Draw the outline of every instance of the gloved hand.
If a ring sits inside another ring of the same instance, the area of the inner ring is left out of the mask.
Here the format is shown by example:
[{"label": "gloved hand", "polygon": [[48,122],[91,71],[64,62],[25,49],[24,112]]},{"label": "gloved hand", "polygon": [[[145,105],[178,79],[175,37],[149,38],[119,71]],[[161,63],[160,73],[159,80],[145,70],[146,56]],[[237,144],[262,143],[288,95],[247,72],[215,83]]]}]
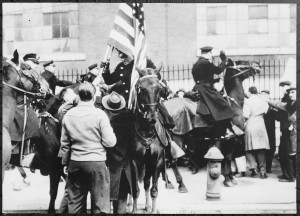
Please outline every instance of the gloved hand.
[{"label": "gloved hand", "polygon": [[222,61],[226,61],[227,58],[225,52],[224,51],[220,51],[220,55],[219,55]]},{"label": "gloved hand", "polygon": [[197,92],[189,91],[185,93],[183,97],[188,98],[189,98],[194,101],[198,101],[200,97],[200,96],[199,92]]},{"label": "gloved hand", "polygon": [[104,71],[107,71],[109,68],[110,63],[108,61],[106,62],[101,62],[100,64],[100,68],[104,68]]}]

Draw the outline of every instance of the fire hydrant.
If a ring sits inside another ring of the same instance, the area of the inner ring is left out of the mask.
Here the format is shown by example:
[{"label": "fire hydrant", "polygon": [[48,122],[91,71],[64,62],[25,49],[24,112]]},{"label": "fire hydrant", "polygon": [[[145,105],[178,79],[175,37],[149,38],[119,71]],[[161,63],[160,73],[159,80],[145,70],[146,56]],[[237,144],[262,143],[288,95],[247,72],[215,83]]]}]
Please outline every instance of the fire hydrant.
[{"label": "fire hydrant", "polygon": [[208,160],[207,167],[207,187],[206,196],[208,200],[214,200],[219,199],[221,195],[220,193],[221,181],[220,177],[221,173],[221,161],[225,158],[217,147],[213,146],[208,151],[204,157],[204,158]]}]

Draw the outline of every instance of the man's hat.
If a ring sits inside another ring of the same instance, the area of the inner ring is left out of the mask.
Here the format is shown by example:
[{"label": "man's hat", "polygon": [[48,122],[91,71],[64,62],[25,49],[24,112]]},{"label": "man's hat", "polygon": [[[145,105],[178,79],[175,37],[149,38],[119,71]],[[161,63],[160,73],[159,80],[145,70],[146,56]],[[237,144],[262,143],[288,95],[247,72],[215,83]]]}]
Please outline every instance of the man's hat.
[{"label": "man's hat", "polygon": [[291,82],[289,81],[283,81],[279,83],[279,86],[283,86],[282,87],[286,85],[290,86],[291,84]]},{"label": "man's hat", "polygon": [[124,97],[117,93],[118,92],[113,91],[110,95],[107,95],[102,98],[102,103],[104,107],[105,108],[109,110],[118,110],[123,109],[126,105],[126,103]]},{"label": "man's hat", "polygon": [[38,61],[40,57],[36,54],[34,53],[28,53],[30,54],[26,54],[23,58],[24,61],[30,60],[37,64],[39,64],[39,61]]},{"label": "man's hat", "polygon": [[289,92],[293,90],[296,90],[296,87],[292,85],[293,86],[291,86],[285,91]]},{"label": "man's hat", "polygon": [[49,61],[43,64],[44,67],[46,67],[52,64],[53,64],[54,68],[56,66],[52,63],[54,63],[52,59],[51,61]]},{"label": "man's hat", "polygon": [[97,76],[99,73],[98,69],[97,71],[94,70],[93,72],[93,69],[97,69],[97,63],[94,64],[89,66],[88,68],[90,73],[91,73]]},{"label": "man's hat", "polygon": [[263,93],[270,94],[269,90],[262,90],[261,93]]},{"label": "man's hat", "polygon": [[200,48],[201,52],[202,53],[206,53],[211,52],[211,51],[213,48],[214,47],[207,46]]}]

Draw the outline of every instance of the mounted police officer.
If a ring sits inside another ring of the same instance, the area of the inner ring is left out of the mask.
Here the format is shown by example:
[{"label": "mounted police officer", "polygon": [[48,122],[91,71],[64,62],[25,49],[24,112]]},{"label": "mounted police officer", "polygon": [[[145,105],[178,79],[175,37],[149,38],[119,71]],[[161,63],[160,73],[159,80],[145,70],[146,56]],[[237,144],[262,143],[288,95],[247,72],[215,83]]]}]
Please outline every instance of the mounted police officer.
[{"label": "mounted police officer", "polygon": [[40,61],[38,61],[40,57],[36,54],[34,53],[31,53],[24,55],[23,59],[26,64],[30,65],[31,69],[36,70],[38,66],[39,62]]},{"label": "mounted police officer", "polygon": [[220,52],[220,57],[222,61],[219,66],[215,66],[212,62],[213,58],[211,53],[212,47],[202,47],[201,50],[201,55],[198,60],[194,65],[192,69],[192,73],[195,85],[192,91],[196,92],[196,96],[198,99],[197,113],[208,119],[215,121],[220,121],[224,120],[229,119],[236,115],[228,103],[222,95],[213,86],[214,83],[218,81],[218,79],[214,79],[214,74],[218,75],[222,73],[226,67],[227,57],[223,51]]},{"label": "mounted police officer", "polygon": [[[109,63],[102,62],[99,67],[105,67],[102,75],[104,80],[107,85],[111,85],[114,84],[109,91],[110,92],[114,91],[121,95],[125,98],[126,104],[128,104],[130,90],[132,69],[133,71],[134,60],[132,56],[126,54],[119,50],[118,49],[119,54],[117,55],[121,58],[122,62],[117,65],[114,72],[110,73],[109,67]],[[175,125],[174,121],[167,111],[164,105],[161,103],[157,106],[163,119],[163,125],[169,128],[172,129]],[[156,69],[156,68],[152,61],[147,58],[147,62],[146,67],[149,68]],[[167,94],[171,91],[165,84],[164,91],[162,97],[166,98]],[[158,78],[160,79],[162,75],[158,74]]]},{"label": "mounted police officer", "polygon": [[55,69],[55,66],[53,60],[52,60],[43,64],[45,70],[41,75],[49,84],[49,86],[53,94],[55,94],[55,88],[56,86],[65,87],[73,84],[72,82],[63,80],[59,80],[55,75],[54,73]]}]

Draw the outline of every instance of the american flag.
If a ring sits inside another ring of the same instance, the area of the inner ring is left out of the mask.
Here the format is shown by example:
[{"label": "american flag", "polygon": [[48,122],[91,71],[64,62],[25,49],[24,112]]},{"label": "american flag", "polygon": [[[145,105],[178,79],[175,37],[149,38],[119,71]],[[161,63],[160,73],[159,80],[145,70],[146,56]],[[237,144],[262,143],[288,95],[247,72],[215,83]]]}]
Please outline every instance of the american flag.
[{"label": "american flag", "polygon": [[119,9],[119,10],[114,22],[113,27],[110,33],[109,38],[108,44],[114,47],[128,55],[134,56],[134,65],[131,78],[131,85],[128,106],[131,110],[133,101],[134,87],[139,77],[138,73],[135,69],[135,65],[142,69],[146,67],[146,42],[145,31],[144,12],[143,3],[121,3]]}]

